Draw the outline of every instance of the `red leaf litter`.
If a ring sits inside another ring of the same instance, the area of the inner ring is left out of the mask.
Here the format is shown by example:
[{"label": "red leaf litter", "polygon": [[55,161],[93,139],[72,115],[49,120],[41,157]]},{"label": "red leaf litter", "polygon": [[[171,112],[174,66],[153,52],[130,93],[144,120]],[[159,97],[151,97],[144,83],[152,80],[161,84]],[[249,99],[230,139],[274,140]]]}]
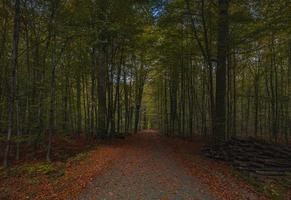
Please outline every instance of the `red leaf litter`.
[{"label": "red leaf litter", "polygon": [[[62,200],[67,199],[75,199],[86,186],[99,175],[108,168],[110,167],[113,161],[121,157],[122,149],[118,143],[114,142],[113,144],[101,144],[95,149],[90,151],[84,160],[75,163],[73,162],[68,162],[65,164],[64,175],[58,178],[54,178],[44,175],[38,175],[32,178],[27,175],[22,175],[19,177],[14,177],[2,179],[0,183],[0,199],[18,200],[25,199],[37,199],[39,200],[58,199]],[[61,163],[57,162],[52,165],[57,165]],[[36,183],[32,181],[36,179]]]},{"label": "red leaf litter", "polygon": [[223,163],[212,160],[205,157],[200,153],[203,144],[205,144],[202,139],[197,138],[192,141],[189,141],[178,139],[167,140],[168,145],[172,146],[173,152],[174,157],[182,162],[184,166],[188,169],[191,175],[207,188],[208,188],[215,198],[223,200],[267,200],[268,198],[254,190],[253,188],[239,178],[233,175],[232,169],[227,165]]},{"label": "red leaf litter", "polygon": [[[180,139],[170,138],[166,138],[162,136],[158,136],[156,132],[149,131],[135,136],[131,136],[124,140],[116,140],[96,145],[96,148],[89,151],[84,159],[81,159],[76,162],[71,161],[63,162],[58,161],[53,163],[54,167],[63,166],[64,174],[58,177],[53,177],[42,174],[38,174],[32,177],[27,174],[22,174],[18,176],[12,176],[0,179],[0,199],[19,200],[26,199],[51,200],[77,199],[82,194],[89,189],[90,193],[90,187],[96,180],[103,181],[112,186],[107,193],[110,199],[118,199],[118,195],[123,192],[130,194],[135,191],[138,199],[147,199],[145,194],[139,193],[143,188],[138,181],[142,180],[143,184],[153,186],[154,189],[163,190],[163,186],[171,191],[171,195],[180,195],[175,192],[178,187],[184,184],[180,176],[181,173],[176,173],[172,170],[181,170],[186,172],[182,173],[194,180],[202,189],[215,199],[230,200],[248,200],[246,199],[266,200],[267,198],[257,192],[245,182],[234,176],[230,167],[222,163],[206,158],[200,154],[200,149],[204,142],[199,139],[188,141]],[[171,199],[167,192],[160,196],[160,199]],[[139,179],[134,177],[130,178],[132,172],[138,172]],[[114,191],[114,187],[122,188],[120,192]],[[165,164],[158,161],[161,159],[170,163]],[[181,168],[173,168],[178,162]],[[115,186],[119,183],[125,183],[125,185]],[[134,184],[128,186],[128,180]],[[101,183],[101,188],[104,194],[104,190]],[[157,176],[153,175],[155,169]],[[160,156],[165,156],[167,160]],[[122,166],[118,166],[121,162]],[[175,180],[170,182],[167,180]]]}]

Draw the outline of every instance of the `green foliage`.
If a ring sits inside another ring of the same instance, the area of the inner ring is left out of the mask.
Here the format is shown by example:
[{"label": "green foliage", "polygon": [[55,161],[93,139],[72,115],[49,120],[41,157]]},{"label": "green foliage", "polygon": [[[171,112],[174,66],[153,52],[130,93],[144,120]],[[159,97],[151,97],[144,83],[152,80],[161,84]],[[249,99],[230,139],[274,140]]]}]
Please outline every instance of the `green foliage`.
[{"label": "green foliage", "polygon": [[86,152],[82,152],[84,153],[80,153],[76,155],[75,156],[68,159],[67,162],[67,163],[74,164],[78,163],[86,159],[88,155],[88,153]]},{"label": "green foliage", "polygon": [[27,164],[9,168],[11,169],[3,169],[5,168],[0,169],[0,177],[3,178],[14,177],[25,176],[27,175],[33,179],[31,180],[37,183],[39,181],[32,178],[36,176],[39,175],[45,175],[52,178],[56,178],[64,175],[65,173],[64,165],[55,166],[57,165],[54,163],[51,164],[47,163],[37,163],[33,164]]},{"label": "green foliage", "polygon": [[41,174],[46,175],[52,178],[56,178],[64,175],[65,173],[64,168],[59,166],[57,167],[53,164],[43,163],[39,163],[37,164],[28,165],[21,167],[21,169],[22,173],[26,173],[31,177],[33,177],[37,175],[37,174]]},{"label": "green foliage", "polygon": [[[34,135],[24,135],[16,136],[18,135],[13,135],[11,138],[11,142],[14,143],[20,143],[32,141],[36,138],[35,137]],[[3,135],[1,135],[0,138],[0,142],[5,142],[7,138]]]},{"label": "green foliage", "polygon": [[290,182],[291,180],[289,175],[287,175],[283,177],[266,178],[262,177],[261,178],[257,178],[247,173],[236,172],[238,173],[234,173],[240,177],[240,178],[248,183],[252,186],[259,192],[263,193],[265,195],[269,198],[274,199],[281,200],[285,199],[286,192],[290,190]]}]

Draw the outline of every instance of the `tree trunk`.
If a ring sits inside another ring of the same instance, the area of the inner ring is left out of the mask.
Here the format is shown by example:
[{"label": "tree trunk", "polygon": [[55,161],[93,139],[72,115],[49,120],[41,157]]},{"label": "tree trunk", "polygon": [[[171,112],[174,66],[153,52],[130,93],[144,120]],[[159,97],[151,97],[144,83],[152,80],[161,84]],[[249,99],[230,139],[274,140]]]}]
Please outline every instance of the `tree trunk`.
[{"label": "tree trunk", "polygon": [[82,127],[82,121],[81,104],[81,90],[82,92],[81,87],[81,76],[80,71],[79,74],[78,72],[76,76],[77,81],[76,79],[77,85],[77,137],[80,137],[80,134],[82,130],[81,131]]},{"label": "tree trunk", "polygon": [[[98,60],[97,80],[98,94],[97,93],[98,101],[98,131],[101,136],[103,136],[107,135],[106,124],[107,111],[106,94],[106,78],[107,66],[106,62],[107,46],[107,33],[105,25],[104,24],[102,28],[101,29],[99,45]],[[107,1],[105,0],[100,0],[100,2],[101,12],[99,17],[101,21],[101,22],[105,22],[106,18],[107,6]]]},{"label": "tree trunk", "polygon": [[218,28],[218,40],[217,44],[218,48],[217,67],[216,76],[216,99],[215,120],[214,129],[215,131],[214,136],[214,140],[215,144],[219,144],[225,140],[225,118],[226,110],[225,106],[226,82],[226,74],[227,58],[227,54],[229,35],[229,27],[228,16],[229,0],[219,0],[218,7],[219,7]]},{"label": "tree trunk", "polygon": [[15,3],[15,11],[14,22],[13,41],[12,58],[11,62],[10,83],[9,82],[10,89],[8,101],[8,126],[7,137],[6,146],[4,154],[4,161],[3,163],[4,167],[8,167],[9,161],[10,146],[13,127],[14,110],[16,87],[17,74],[18,56],[19,37],[20,29],[20,0],[16,0]]},{"label": "tree trunk", "polygon": [[288,112],[287,116],[288,130],[288,134],[290,137],[291,131],[291,39],[289,39],[288,46],[288,52],[289,50],[288,55],[288,110],[287,108]]}]

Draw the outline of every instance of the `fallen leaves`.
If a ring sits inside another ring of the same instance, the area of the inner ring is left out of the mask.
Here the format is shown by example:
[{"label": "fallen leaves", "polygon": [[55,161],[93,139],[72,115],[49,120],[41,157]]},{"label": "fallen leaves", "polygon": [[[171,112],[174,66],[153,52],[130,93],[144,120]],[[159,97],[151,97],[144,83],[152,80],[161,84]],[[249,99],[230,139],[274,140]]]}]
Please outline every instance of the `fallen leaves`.
[{"label": "fallen leaves", "polygon": [[[75,199],[86,186],[106,169],[111,166],[112,162],[120,157],[122,150],[117,143],[112,144],[99,144],[98,148],[87,153],[79,155],[71,159],[66,163],[62,163],[63,165],[64,175],[53,177],[45,173],[38,173],[33,176],[27,174],[19,176],[2,179],[0,185],[0,199],[8,199],[12,200],[31,199],[45,200],[52,199]],[[42,167],[39,169],[48,171],[53,170],[49,167],[56,167],[61,165],[59,161],[50,165]],[[112,149],[112,145],[118,146]]]},{"label": "fallen leaves", "polygon": [[173,153],[173,157],[182,162],[185,167],[189,170],[190,174],[194,179],[198,179],[201,184],[213,194],[215,198],[225,200],[243,200],[247,199],[266,200],[267,198],[263,195],[257,192],[245,182],[240,179],[234,175],[231,168],[225,164],[204,157],[200,154],[200,150],[203,144],[200,139],[195,140],[191,141],[187,141],[179,139],[168,139],[164,141],[174,149]]},{"label": "fallen leaves", "polygon": [[[9,178],[1,179],[0,186],[0,199],[36,199],[40,200],[61,199],[75,199],[81,194],[87,191],[91,193],[94,187],[94,191],[92,198],[104,192],[109,199],[120,199],[120,195],[129,198],[134,192],[137,199],[145,199],[149,195],[148,191],[153,192],[157,195],[160,195],[160,199],[170,199],[174,196],[184,195],[185,199],[190,199],[198,193],[205,194],[209,194],[215,198],[224,200],[267,199],[262,194],[258,193],[246,183],[232,173],[232,169],[225,164],[203,157],[200,153],[201,145],[204,143],[198,139],[194,141],[187,141],[179,139],[159,137],[155,133],[147,134],[139,136],[134,136],[122,141],[116,141],[98,145],[98,148],[92,150],[86,153],[80,153],[69,159],[65,162],[56,162],[51,165],[41,164],[33,165],[28,168],[32,173],[24,175],[18,174]],[[98,178],[100,185],[92,185]],[[113,167],[118,160],[118,166]],[[181,194],[181,189],[186,194]],[[147,192],[144,187],[147,187]]]}]

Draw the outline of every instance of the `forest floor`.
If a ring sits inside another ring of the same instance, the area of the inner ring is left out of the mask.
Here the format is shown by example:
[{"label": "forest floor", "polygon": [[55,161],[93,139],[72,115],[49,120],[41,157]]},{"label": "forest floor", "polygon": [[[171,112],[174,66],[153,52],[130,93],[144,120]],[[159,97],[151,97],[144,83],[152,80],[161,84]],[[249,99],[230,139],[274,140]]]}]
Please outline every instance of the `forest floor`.
[{"label": "forest floor", "polygon": [[225,164],[208,159],[201,155],[201,147],[205,144],[202,140],[198,138],[192,141],[185,140],[177,138],[167,138],[159,135],[157,132],[148,130],[122,140],[113,140],[108,142],[102,142],[95,147],[84,153],[78,154],[64,161],[58,161],[51,164],[42,163],[15,167],[10,170],[9,175],[2,170],[0,182],[0,199],[82,199],[116,199],[120,200],[125,199],[183,199],[200,200],[224,199],[226,200],[267,199],[262,193],[258,193],[255,189],[248,184],[229,167]]}]

